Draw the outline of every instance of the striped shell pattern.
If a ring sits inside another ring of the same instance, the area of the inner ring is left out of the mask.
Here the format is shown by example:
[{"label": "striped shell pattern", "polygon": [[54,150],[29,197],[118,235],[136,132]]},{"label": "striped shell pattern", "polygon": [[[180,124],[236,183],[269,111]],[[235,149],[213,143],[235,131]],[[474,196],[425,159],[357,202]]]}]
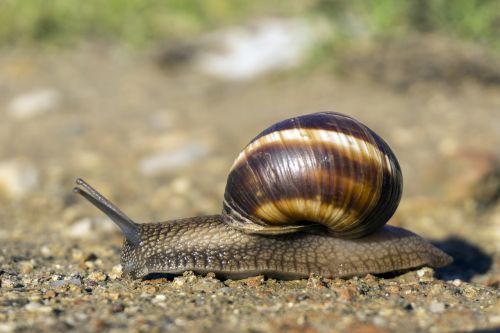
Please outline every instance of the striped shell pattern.
[{"label": "striped shell pattern", "polygon": [[339,113],[321,112],[287,119],[273,125],[254,138],[237,157],[230,171],[225,191],[223,213],[226,222],[236,228],[250,233],[271,234],[289,233],[316,225],[324,225],[334,236],[346,238],[358,238],[371,233],[383,226],[393,215],[400,201],[402,190],[402,175],[397,159],[385,141],[366,126],[351,117]]}]

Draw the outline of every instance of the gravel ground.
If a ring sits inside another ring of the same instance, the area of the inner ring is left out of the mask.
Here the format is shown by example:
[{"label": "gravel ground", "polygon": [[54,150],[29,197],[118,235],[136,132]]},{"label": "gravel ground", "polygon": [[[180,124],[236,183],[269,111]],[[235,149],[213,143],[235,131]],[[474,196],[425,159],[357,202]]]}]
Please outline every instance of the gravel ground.
[{"label": "gravel ground", "polygon": [[[362,73],[337,75],[322,71],[275,74],[249,82],[222,82],[203,76],[188,67],[181,70],[159,69],[152,56],[132,55],[124,51],[91,45],[76,51],[38,54],[15,50],[0,56],[0,197],[0,332],[59,331],[130,331],[307,332],[435,332],[494,331],[500,328],[500,172],[498,147],[500,143],[500,85],[475,79],[474,75],[460,76],[455,67],[452,78],[411,75],[418,69],[412,61],[402,88],[393,80],[387,84]],[[349,114],[366,123],[388,141],[400,160],[405,180],[405,193],[399,209],[391,223],[419,233],[454,257],[453,265],[434,271],[426,267],[397,276],[368,276],[343,280],[311,276],[308,280],[282,281],[258,277],[235,281],[196,276],[188,272],[179,277],[152,277],[146,280],[132,280],[122,277],[119,256],[122,235],[98,211],[71,192],[76,177],[83,177],[114,201],[137,221],[154,221],[220,212],[226,173],[241,148],[262,129],[284,117],[330,109]],[[450,55],[447,48],[431,48],[428,60],[440,66]],[[398,73],[386,77],[399,77],[408,61],[389,57]],[[427,56],[419,43],[419,60]],[[356,57],[357,66],[370,58]],[[458,51],[454,65],[464,57]]]}]

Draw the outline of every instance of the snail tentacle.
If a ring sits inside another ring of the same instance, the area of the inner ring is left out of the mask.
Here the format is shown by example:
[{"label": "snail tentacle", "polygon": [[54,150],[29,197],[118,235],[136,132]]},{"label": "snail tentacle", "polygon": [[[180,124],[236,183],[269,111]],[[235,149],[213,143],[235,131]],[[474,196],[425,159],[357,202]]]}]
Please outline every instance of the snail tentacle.
[{"label": "snail tentacle", "polygon": [[79,177],[76,181],[77,186],[73,190],[74,192],[79,194],[86,199],[110,218],[121,230],[126,239],[134,245],[138,245],[140,241],[139,228],[137,223],[136,223],[124,213],[115,205],[91,186]]}]

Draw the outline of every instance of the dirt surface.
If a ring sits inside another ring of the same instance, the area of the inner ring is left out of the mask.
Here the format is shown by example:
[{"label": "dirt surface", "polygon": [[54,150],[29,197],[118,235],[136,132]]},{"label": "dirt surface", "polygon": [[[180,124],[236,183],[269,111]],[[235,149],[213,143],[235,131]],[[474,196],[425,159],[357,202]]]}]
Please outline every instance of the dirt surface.
[{"label": "dirt surface", "polygon": [[[0,210],[0,332],[57,331],[123,331],[312,332],[436,332],[493,331],[500,328],[500,165],[500,86],[465,77],[452,83],[438,79],[413,80],[410,65],[403,90],[372,77],[374,72],[338,75],[320,70],[275,74],[250,82],[221,82],[198,74],[188,67],[177,71],[160,69],[152,57],[93,45],[74,51],[39,54],[13,51],[0,57]],[[258,132],[274,122],[287,117],[324,110],[337,111],[355,116],[386,139],[400,160],[406,185],[402,203],[391,224],[403,226],[429,239],[456,259],[453,265],[434,271],[426,267],[403,275],[330,280],[319,277],[287,282],[259,277],[236,281],[221,281],[210,275],[202,277],[187,273],[183,277],[131,280],[122,276],[118,258],[122,240],[115,226],[70,190],[77,176],[87,180],[138,221],[154,221],[220,212],[227,171],[242,147]],[[399,62],[397,76],[405,72]]]}]

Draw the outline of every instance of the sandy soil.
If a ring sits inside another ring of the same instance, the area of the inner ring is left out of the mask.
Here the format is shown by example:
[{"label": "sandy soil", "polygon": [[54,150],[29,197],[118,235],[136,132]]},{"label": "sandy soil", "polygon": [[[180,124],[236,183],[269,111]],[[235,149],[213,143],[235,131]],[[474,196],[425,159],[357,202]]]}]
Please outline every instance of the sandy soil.
[{"label": "sandy soil", "polygon": [[[394,66],[384,62],[386,77],[400,77],[408,68],[404,81],[378,79],[374,72],[359,65],[367,61],[361,52],[337,74],[322,69],[276,74],[250,82],[223,82],[204,77],[188,67],[181,70],[163,70],[150,55],[139,55],[93,45],[74,51],[41,54],[13,51],[0,57],[0,196],[0,332],[72,330],[81,331],[137,331],[304,332],[493,331],[500,326],[500,207],[499,203],[500,85],[473,74],[461,75],[455,67],[452,75],[419,76],[414,62],[386,56]],[[211,276],[201,277],[188,273],[174,279],[131,280],[122,276],[118,261],[122,235],[101,214],[71,191],[76,177],[84,178],[111,198],[133,218],[144,222],[220,212],[227,171],[242,147],[261,130],[279,119],[324,110],[347,113],[363,121],[388,141],[398,157],[404,173],[405,191],[401,206],[391,223],[416,231],[456,258],[454,265],[435,271],[425,268],[394,277],[369,276],[347,280],[312,277],[306,280],[284,282],[260,277],[239,281],[220,281]],[[432,48],[425,63],[449,64],[438,55],[451,56],[446,47],[440,52]],[[480,54],[475,61],[456,51],[458,61],[487,62]],[[40,98],[31,109],[18,99]],[[47,107],[39,108],[42,99]]]}]

